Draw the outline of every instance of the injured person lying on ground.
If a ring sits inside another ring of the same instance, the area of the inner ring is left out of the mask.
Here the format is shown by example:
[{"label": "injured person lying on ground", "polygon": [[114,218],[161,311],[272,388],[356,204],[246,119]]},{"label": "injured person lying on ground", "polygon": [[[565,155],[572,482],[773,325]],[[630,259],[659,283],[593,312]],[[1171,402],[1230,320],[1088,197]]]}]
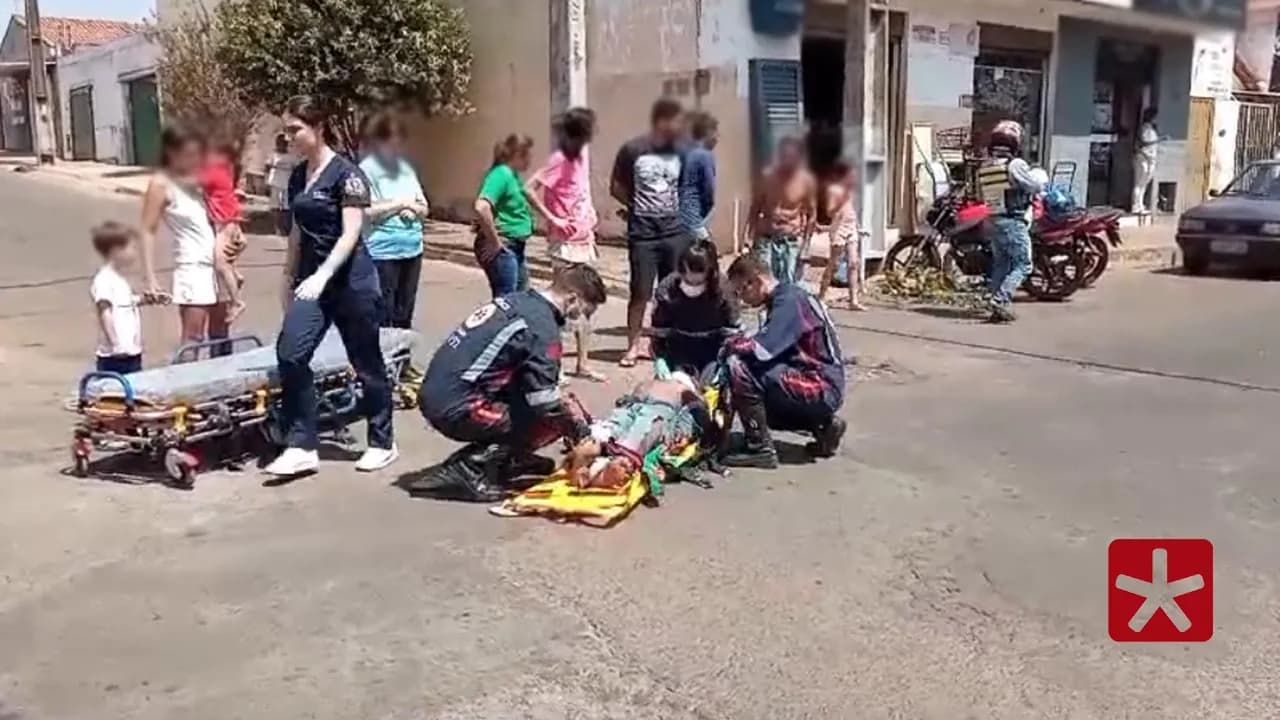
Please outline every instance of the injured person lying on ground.
[{"label": "injured person lying on ground", "polygon": [[647,455],[657,447],[675,448],[690,442],[697,441],[712,423],[698,383],[689,375],[683,372],[666,373],[660,366],[658,378],[639,385],[627,396],[620,398],[614,411],[605,419],[591,424],[591,436],[577,444],[567,455],[565,469],[578,487],[619,488],[626,484],[634,474],[642,469]]}]

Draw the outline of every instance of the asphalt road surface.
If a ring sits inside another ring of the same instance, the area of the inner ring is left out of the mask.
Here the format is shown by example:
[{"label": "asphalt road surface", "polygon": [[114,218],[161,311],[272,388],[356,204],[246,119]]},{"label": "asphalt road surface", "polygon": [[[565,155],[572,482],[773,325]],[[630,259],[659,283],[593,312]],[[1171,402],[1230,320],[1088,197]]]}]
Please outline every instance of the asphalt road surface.
[{"label": "asphalt road surface", "polygon": [[[836,314],[845,346],[861,363],[844,412],[852,428],[838,459],[768,472],[743,471],[710,490],[674,486],[660,509],[643,508],[611,531],[491,517],[481,507],[410,499],[392,481],[443,458],[452,447],[411,412],[396,416],[403,459],[385,474],[359,477],[336,449],[319,475],[281,487],[266,487],[256,471],[205,473],[189,493],[122,479],[75,479],[65,474],[72,416],[61,407],[74,380],[89,366],[94,340],[87,281],[96,266],[86,229],[101,218],[135,219],[138,200],[98,194],[53,179],[2,172],[0,181],[0,364],[5,402],[0,430],[0,716],[28,720],[190,720],[614,718],[790,719],[1273,718],[1280,712],[1280,553],[1277,422],[1280,418],[1280,284],[1118,269],[1066,304],[1020,306],[1022,321],[1008,328],[899,309]],[[1117,644],[1107,637],[1107,547],[1116,537],[1205,537],[1215,544],[1213,640],[1203,644]],[[476,270],[428,262],[417,317],[429,349],[486,294]],[[280,241],[256,238],[245,261],[250,307],[242,328],[271,337],[278,322]],[[177,333],[172,309],[148,309],[146,320],[147,363],[163,363]],[[601,386],[577,386],[592,407],[607,407],[644,369]],[[600,326],[620,325],[622,303],[611,302]],[[622,341],[613,333],[601,342],[616,355]]]}]

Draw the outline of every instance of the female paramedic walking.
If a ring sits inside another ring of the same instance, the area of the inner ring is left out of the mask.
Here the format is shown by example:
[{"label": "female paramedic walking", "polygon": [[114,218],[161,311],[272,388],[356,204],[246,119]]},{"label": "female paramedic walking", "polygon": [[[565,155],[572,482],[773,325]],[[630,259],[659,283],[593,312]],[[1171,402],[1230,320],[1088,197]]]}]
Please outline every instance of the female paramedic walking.
[{"label": "female paramedic walking", "polygon": [[393,439],[390,387],[379,343],[380,289],[375,266],[360,237],[365,209],[371,204],[368,183],[357,167],[331,149],[326,140],[327,116],[316,99],[299,95],[288,102],[283,117],[284,130],[301,162],[291,175],[288,193],[293,220],[284,277],[286,310],[276,349],[282,388],[282,418],[287,434],[287,449],[265,469],[268,474],[291,477],[318,469],[316,400],[310,361],[331,323],[337,327],[362,387],[363,410],[368,420],[368,448],[356,465],[358,471],[376,471],[392,463],[399,455]]}]

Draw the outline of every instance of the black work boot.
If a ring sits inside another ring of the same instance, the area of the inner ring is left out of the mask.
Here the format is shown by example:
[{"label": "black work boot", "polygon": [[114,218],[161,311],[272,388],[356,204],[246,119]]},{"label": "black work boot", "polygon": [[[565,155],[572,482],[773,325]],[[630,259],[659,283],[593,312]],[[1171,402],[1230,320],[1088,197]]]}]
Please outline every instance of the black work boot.
[{"label": "black work boot", "polygon": [[527,451],[513,454],[508,460],[501,474],[501,480],[508,481],[523,478],[536,478],[540,481],[554,472],[556,468],[556,461]]},{"label": "black work boot", "polygon": [[745,446],[731,451],[724,457],[724,465],[729,467],[773,469],[778,467],[778,457],[768,428],[765,410],[763,404],[757,403],[744,403],[738,408],[737,413],[743,424],[745,440]]},{"label": "black work boot", "polygon": [[814,458],[829,458],[834,456],[837,452],[847,428],[847,423],[838,416],[834,416],[829,422],[814,431],[814,441],[807,445],[807,449]]},{"label": "black work boot", "polygon": [[988,322],[994,324],[1004,324],[1013,322],[1017,319],[1015,314],[1011,307],[1001,304],[997,304],[993,306],[991,315],[988,319]]},{"label": "black work boot", "polygon": [[480,502],[495,502],[504,498],[506,493],[498,483],[500,473],[507,463],[509,452],[505,447],[498,445],[484,445],[472,443],[454,453],[442,463],[429,470],[420,481],[416,482],[411,489],[415,493],[436,496],[447,496],[452,499]]}]

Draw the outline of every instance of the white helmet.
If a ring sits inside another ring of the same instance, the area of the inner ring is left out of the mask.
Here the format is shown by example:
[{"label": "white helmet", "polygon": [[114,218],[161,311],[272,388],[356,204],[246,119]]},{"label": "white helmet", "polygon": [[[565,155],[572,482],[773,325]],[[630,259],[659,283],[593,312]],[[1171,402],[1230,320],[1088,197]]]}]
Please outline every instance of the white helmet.
[{"label": "white helmet", "polygon": [[1022,147],[1023,129],[1019,123],[1013,120],[1001,120],[993,128],[990,134],[990,143],[995,144],[1002,140],[1004,144],[1010,144],[1016,147]]}]

